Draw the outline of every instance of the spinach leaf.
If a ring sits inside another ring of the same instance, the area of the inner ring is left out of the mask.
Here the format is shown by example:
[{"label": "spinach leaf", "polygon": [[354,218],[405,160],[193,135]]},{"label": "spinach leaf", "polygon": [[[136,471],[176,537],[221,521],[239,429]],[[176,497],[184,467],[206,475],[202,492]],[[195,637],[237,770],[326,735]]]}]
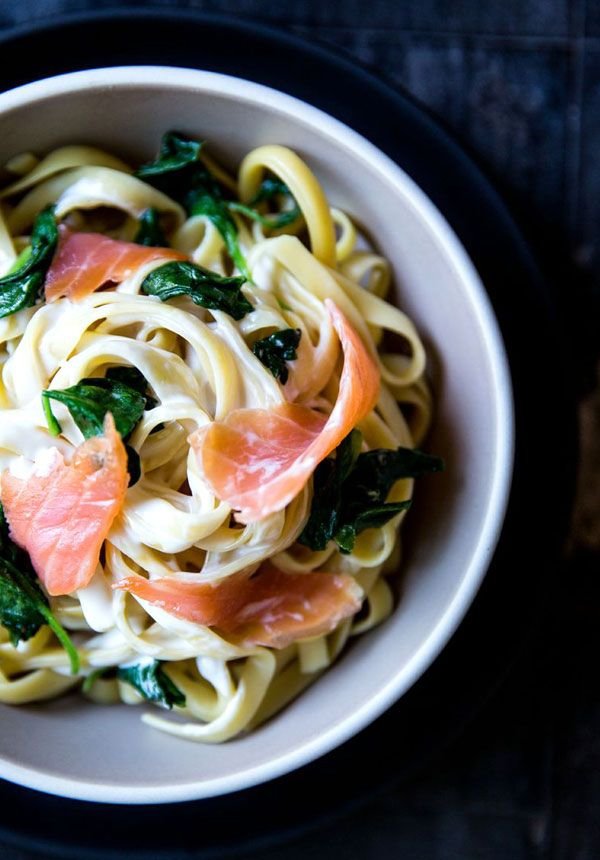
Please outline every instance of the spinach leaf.
[{"label": "spinach leaf", "polygon": [[350,510],[345,510],[343,505],[340,517],[341,523],[333,537],[341,552],[345,554],[352,552],[358,534],[369,528],[379,528],[384,525],[398,513],[410,507],[411,499],[396,503],[386,503],[379,506],[368,506],[362,510],[357,506]]},{"label": "spinach leaf", "polygon": [[134,239],[134,242],[140,245],[154,247],[168,247],[168,243],[160,223],[158,210],[152,208],[148,208],[141,215],[139,221],[139,227]]},{"label": "spinach leaf", "polygon": [[[107,379],[114,379],[127,385],[141,394],[145,397],[145,410],[148,411],[154,408],[158,405],[159,401],[149,393],[149,387],[148,382],[142,373],[135,367],[122,365],[109,369],[106,374]],[[157,433],[164,428],[164,424],[160,423],[152,429],[151,434]],[[132,455],[137,453],[127,445],[128,455]],[[132,477],[129,485],[133,485],[137,480],[133,480],[133,474],[131,470],[129,472]],[[137,472],[139,474],[139,457],[138,455]],[[135,470],[135,463],[133,467]]]},{"label": "spinach leaf", "polygon": [[443,467],[443,460],[413,449],[399,447],[397,450],[379,449],[360,454],[352,471],[344,483],[342,503],[339,518],[340,524],[333,537],[343,553],[351,552],[358,534],[368,528],[381,527],[398,513],[409,508],[412,500],[390,503],[384,502],[394,483],[400,478],[416,478],[428,473],[441,471]]},{"label": "spinach leaf", "polygon": [[7,275],[11,275],[20,270],[30,258],[32,253],[32,245],[27,245],[19,254],[6,274]]},{"label": "spinach leaf", "polygon": [[246,260],[240,249],[237,236],[238,231],[235,223],[221,197],[201,189],[194,189],[188,197],[189,216],[204,215],[210,219],[221,235],[225,243],[227,250],[235,264],[243,275],[245,280],[251,280]]},{"label": "spinach leaf", "polygon": [[26,555],[22,549],[10,539],[8,523],[5,516],[2,504],[0,502],[0,557],[6,559],[13,564],[20,565]]},{"label": "spinach leaf", "polygon": [[269,201],[278,196],[292,196],[288,186],[281,180],[277,177],[273,176],[266,176],[263,180],[256,194],[250,202],[252,206],[264,201]]},{"label": "spinach leaf", "polygon": [[[275,177],[268,177],[263,180],[257,193],[252,200],[249,206],[238,202],[229,202],[228,206],[230,210],[238,212],[270,229],[279,229],[292,223],[301,216],[301,211],[286,184]],[[255,207],[258,203],[271,200],[278,196],[287,196],[294,202],[292,207],[280,211],[277,215],[263,216]]]},{"label": "spinach leaf", "polygon": [[296,349],[300,343],[301,333],[300,329],[283,329],[255,342],[252,349],[254,354],[258,357],[262,364],[270,370],[274,377],[280,380],[282,384],[286,383],[289,375],[286,362],[297,359]]},{"label": "spinach leaf", "polygon": [[158,267],[148,274],[140,286],[145,294],[157,296],[162,302],[181,295],[188,295],[195,304],[206,308],[224,311],[237,320],[255,310],[240,290],[245,281],[244,277],[233,277],[227,278],[193,263],[184,261],[173,261]]},{"label": "spinach leaf", "polygon": [[144,409],[149,410],[157,406],[158,402],[153,396],[148,393],[148,382],[140,370],[132,366],[121,365],[109,369],[106,374],[106,379],[114,380],[127,386],[144,396],[146,404]]},{"label": "spinach leaf", "polygon": [[146,700],[160,704],[169,709],[174,705],[185,706],[186,698],[182,691],[177,687],[162,668],[158,659],[150,662],[141,662],[117,669],[117,677],[135,688]]},{"label": "spinach leaf", "polygon": [[358,456],[362,442],[362,434],[354,429],[339,445],[334,459],[329,458],[321,462],[315,471],[313,481],[313,499],[309,518],[299,538],[299,542],[315,550],[324,550],[338,529],[342,499],[342,487]]},{"label": "spinach leaf", "polygon": [[184,206],[189,216],[204,215],[210,219],[222,236],[230,256],[246,280],[251,279],[245,258],[240,249],[237,236],[237,228],[224,200],[222,191],[218,182],[200,158],[203,141],[194,141],[177,132],[168,132],[163,136],[158,157],[155,161],[141,166],[136,173],[137,177],[147,182],[170,196]]},{"label": "spinach leaf", "polygon": [[0,279],[0,318],[10,315],[24,308],[34,305],[42,291],[47,271],[51,263],[58,241],[58,230],[52,206],[41,212],[34,221],[31,237],[31,250],[19,256],[19,266]]},{"label": "spinach leaf", "polygon": [[238,212],[270,229],[276,229],[281,228],[290,224],[297,220],[301,213],[299,207],[296,207],[282,211],[276,215],[266,216],[263,215],[255,209],[244,204],[233,201],[228,204],[228,208],[232,211]]},{"label": "spinach leaf", "polygon": [[[379,528],[398,513],[410,506],[412,500],[390,503],[385,501],[394,483],[401,478],[414,478],[443,469],[443,460],[409,448],[379,449],[359,454],[351,463],[346,452],[348,444],[345,440],[337,450],[335,461],[325,460],[316,468],[314,480],[314,495],[311,515],[298,541],[314,549],[324,549],[329,540],[334,539],[343,553],[352,552],[357,535],[368,528]],[[344,458],[345,468],[334,466],[340,456]]]},{"label": "spinach leaf", "polygon": [[[146,406],[146,398],[128,385],[109,378],[85,379],[76,385],[62,390],[46,390],[41,393],[47,417],[51,409],[48,401],[52,399],[65,404],[85,439],[102,434],[106,413],[111,412],[115,422],[115,427],[124,440],[128,437],[141,417]],[[53,427],[49,428],[53,433]]]},{"label": "spinach leaf", "polygon": [[[62,430],[52,411],[50,400],[56,400],[66,405],[78,427],[86,439],[103,433],[104,419],[108,410],[112,413],[116,428],[125,443],[146,409],[155,408],[157,401],[147,393],[148,383],[141,372],[132,367],[117,367],[109,370],[104,378],[93,378],[83,379],[79,384],[63,390],[47,390],[42,392],[42,403],[50,432],[54,435],[59,435]],[[133,486],[141,476],[141,467],[139,454],[132,446],[125,444],[127,456],[127,468],[129,476],[129,486]]]},{"label": "spinach leaf", "polygon": [[0,622],[8,631],[11,641],[15,645],[20,641],[28,641],[45,623],[50,627],[69,656],[72,674],[79,672],[79,655],[69,636],[50,610],[48,600],[42,590],[27,553],[16,545],[10,538],[7,523],[1,503],[0,506]]},{"label": "spinach leaf", "polygon": [[195,169],[198,165],[205,169],[199,160],[204,142],[190,139],[177,132],[172,131],[164,134],[162,140],[158,156],[155,161],[142,165],[136,172],[136,176],[173,197],[180,200],[189,188],[193,181]]},{"label": "spinach leaf", "polygon": [[61,425],[55,417],[52,411],[49,397],[46,395],[46,391],[42,391],[42,405],[49,431],[52,436],[58,436],[62,431]]},{"label": "spinach leaf", "polygon": [[[32,637],[45,622],[44,616],[39,611],[39,603],[45,603],[46,599],[36,582],[22,574],[15,565],[4,558],[0,558],[0,622],[9,632],[11,642],[15,645],[20,641],[26,641]],[[32,593],[35,592],[35,598]]]},{"label": "spinach leaf", "polygon": [[442,471],[444,467],[443,461],[439,458],[427,454],[418,450],[401,447],[397,449],[378,449],[360,454],[348,479],[345,491],[352,500],[352,504],[378,504],[384,501],[395,482],[402,478],[417,478],[429,473]]}]

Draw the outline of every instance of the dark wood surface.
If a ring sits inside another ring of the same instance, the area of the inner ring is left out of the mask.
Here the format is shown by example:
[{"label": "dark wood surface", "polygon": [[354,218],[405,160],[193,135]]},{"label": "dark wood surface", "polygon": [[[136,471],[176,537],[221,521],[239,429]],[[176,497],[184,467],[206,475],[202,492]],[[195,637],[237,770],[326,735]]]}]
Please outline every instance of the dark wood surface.
[{"label": "dark wood surface", "polygon": [[[600,266],[600,3],[589,0],[464,0],[455,3],[448,0],[295,0],[221,0],[165,3],[130,3],[131,6],[194,8],[272,24],[325,43],[367,65],[408,90],[442,119],[496,182],[530,228],[540,254],[560,252],[559,293],[565,313],[565,341],[573,357],[573,387],[580,399],[582,451],[578,494],[558,592],[537,638],[492,703],[453,749],[410,788],[388,789],[351,815],[282,848],[264,849],[261,860],[280,858],[404,858],[408,860],[522,860],[596,860],[600,855],[600,681],[597,667],[600,650],[600,386],[598,378]],[[59,0],[1,0],[0,27],[5,30],[33,20],[89,8],[112,8],[116,3]],[[0,845],[1,860],[29,860],[35,856]],[[548,356],[548,372],[552,374],[553,356]]]}]

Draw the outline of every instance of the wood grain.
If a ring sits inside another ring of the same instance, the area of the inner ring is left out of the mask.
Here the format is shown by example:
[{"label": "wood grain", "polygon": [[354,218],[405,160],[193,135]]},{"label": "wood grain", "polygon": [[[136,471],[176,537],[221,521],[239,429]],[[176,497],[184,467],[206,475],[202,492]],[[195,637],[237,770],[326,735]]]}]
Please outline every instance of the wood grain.
[{"label": "wood grain", "polygon": [[[409,91],[441,119],[506,192],[526,202],[532,220],[549,228],[548,237],[560,235],[569,252],[559,290],[565,305],[580,281],[579,306],[565,326],[565,340],[578,355],[577,373],[590,378],[600,347],[600,157],[600,3],[593,0],[395,0],[294,0],[157,0],[153,4],[133,1],[129,5],[199,9],[280,26],[321,42],[358,60]],[[409,790],[390,787],[360,810],[314,835],[299,837],[290,847],[261,851],[261,860],[406,858],[416,860],[596,860],[600,855],[600,687],[598,668],[600,633],[600,378],[581,402],[582,452],[578,497],[564,575],[541,630],[507,683],[459,746]],[[115,0],[6,0],[0,4],[0,29],[80,10],[115,7]],[[7,860],[33,860],[33,854],[0,845],[0,855]],[[552,374],[554,356],[548,356],[548,372]]]}]

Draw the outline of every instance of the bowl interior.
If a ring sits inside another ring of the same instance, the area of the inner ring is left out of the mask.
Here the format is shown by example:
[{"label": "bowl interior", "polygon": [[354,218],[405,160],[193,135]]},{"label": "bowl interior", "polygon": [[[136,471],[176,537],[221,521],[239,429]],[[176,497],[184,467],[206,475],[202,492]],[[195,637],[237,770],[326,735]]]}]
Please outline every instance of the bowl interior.
[{"label": "bowl interior", "polygon": [[151,158],[164,131],[173,128],[204,137],[223,160],[234,166],[250,148],[269,141],[289,145],[305,159],[325,186],[331,201],[365,225],[379,248],[393,263],[399,305],[414,319],[428,347],[436,407],[435,427],[427,448],[446,458],[446,473],[419,482],[415,503],[404,525],[405,560],[402,598],[390,621],[359,640],[331,670],[279,716],[249,736],[216,747],[193,744],[162,734],[140,723],[138,708],[96,706],[73,696],[39,706],[1,707],[0,776],[40,789],[74,797],[117,802],[158,802],[200,797],[245,787],[300,765],[337,744],[368,723],[412,684],[444,645],[465,612],[485,572],[501,524],[510,478],[512,447],[510,387],[502,344],[482,287],[456,238],[439,214],[406,175],[370,145],[337,122],[291,98],[260,86],[213,74],[192,71],[140,68],[79,73],[40,83],[0,96],[3,132],[0,142],[0,162],[23,149],[43,153],[58,145],[77,142],[93,144],[134,160]]}]

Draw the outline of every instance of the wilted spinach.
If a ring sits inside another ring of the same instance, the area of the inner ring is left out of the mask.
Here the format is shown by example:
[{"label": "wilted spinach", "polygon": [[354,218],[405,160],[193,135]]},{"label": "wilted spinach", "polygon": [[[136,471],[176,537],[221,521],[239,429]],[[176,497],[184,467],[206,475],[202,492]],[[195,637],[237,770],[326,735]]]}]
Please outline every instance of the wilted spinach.
[{"label": "wilted spinach", "polygon": [[126,667],[119,667],[116,673],[118,678],[134,687],[146,700],[157,703],[169,709],[174,706],[185,706],[186,698],[182,691],[176,686],[163,669],[158,659],[150,662],[143,661]]},{"label": "wilted spinach", "polygon": [[30,248],[25,250],[18,259],[16,268],[0,279],[0,318],[8,316],[20,310],[34,305],[41,294],[47,272],[58,243],[58,230],[52,207],[48,207],[39,214],[35,220],[32,231]]},{"label": "wilted spinach", "polygon": [[274,377],[280,380],[282,384],[286,384],[289,374],[286,362],[297,359],[297,350],[302,332],[298,329],[283,329],[255,342],[252,349],[254,354],[258,357],[262,364],[270,370]]},{"label": "wilted spinach", "polygon": [[[286,184],[275,177],[268,177],[263,180],[257,193],[248,205],[236,201],[228,202],[230,210],[238,212],[268,228],[273,229],[281,228],[294,222],[300,217],[301,211]],[[263,216],[255,207],[263,201],[270,201],[280,196],[287,197],[292,201],[292,205],[287,209],[283,209],[276,215]]]},{"label": "wilted spinach", "polygon": [[183,206],[189,216],[203,215],[210,219],[222,236],[230,256],[246,280],[251,280],[246,260],[239,247],[237,227],[229,211],[220,185],[201,159],[201,152],[204,142],[191,139],[180,133],[171,131],[163,136],[158,156],[156,160],[140,167],[136,173],[137,177],[147,182],[170,196]]},{"label": "wilted spinach", "polygon": [[299,541],[313,550],[324,550],[329,540],[334,539],[343,553],[351,552],[358,534],[368,528],[381,527],[397,514],[410,506],[411,500],[389,503],[386,499],[394,483],[401,478],[416,478],[428,473],[442,471],[444,466],[441,459],[413,449],[379,449],[359,454],[361,439],[359,431],[353,431],[337,448],[335,459],[326,459],[315,470],[313,502],[310,515]]},{"label": "wilted spinach", "polygon": [[3,508],[0,503],[0,622],[8,631],[11,641],[15,645],[20,641],[28,641],[45,623],[50,627],[69,656],[72,674],[76,674],[79,669],[79,655],[69,636],[50,610],[48,599],[40,587],[38,578],[33,569],[28,554],[11,540]]},{"label": "wilted spinach", "polygon": [[139,227],[134,239],[135,244],[151,247],[168,247],[168,243],[161,225],[158,211],[153,208],[148,208],[142,214],[139,219]]},{"label": "wilted spinach", "polygon": [[206,308],[224,311],[237,320],[254,310],[252,305],[240,291],[245,281],[244,277],[223,277],[194,263],[183,261],[173,261],[158,267],[148,274],[140,287],[145,294],[159,297],[162,302],[181,295],[188,295],[195,304]]},{"label": "wilted spinach", "polygon": [[107,412],[111,412],[117,430],[124,441],[128,459],[129,486],[136,484],[141,475],[140,457],[136,450],[126,443],[145,410],[156,406],[156,400],[147,393],[148,384],[143,375],[136,368],[118,367],[109,370],[104,378],[86,378],[76,385],[66,389],[50,389],[42,392],[42,402],[49,429],[54,436],[61,432],[61,428],[51,409],[50,400],[61,402],[67,407],[76,424],[86,439],[103,434],[104,420]]}]

